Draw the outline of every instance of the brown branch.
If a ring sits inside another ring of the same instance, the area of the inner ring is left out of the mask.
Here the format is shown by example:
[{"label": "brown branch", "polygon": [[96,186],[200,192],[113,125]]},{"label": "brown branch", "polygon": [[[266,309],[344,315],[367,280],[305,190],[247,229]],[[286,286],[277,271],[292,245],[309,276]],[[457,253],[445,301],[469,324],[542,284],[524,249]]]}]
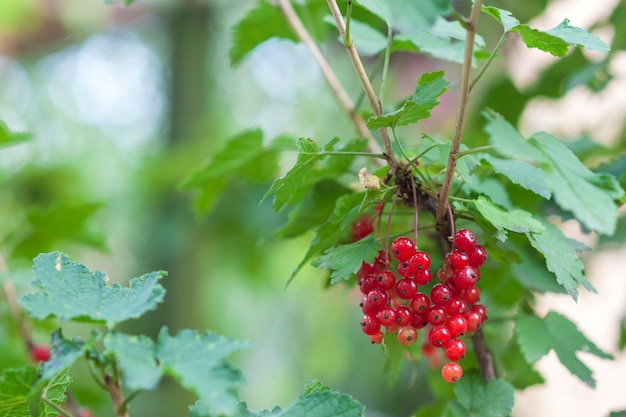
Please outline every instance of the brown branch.
[{"label": "brown branch", "polygon": [[466,37],[460,89],[459,105],[457,112],[455,132],[451,145],[445,176],[440,193],[439,193],[436,222],[441,223],[446,210],[447,201],[455,170],[457,160],[455,156],[459,152],[465,120],[469,98],[470,88],[470,80],[476,30],[481,11],[483,0],[476,0],[473,5],[469,21],[466,32]]},{"label": "brown branch", "polygon": [[306,45],[319,66],[329,86],[345,112],[350,118],[359,134],[369,140],[369,147],[372,152],[380,153],[379,147],[372,134],[367,127],[364,120],[356,110],[354,104],[346,92],[316,43],[312,38],[295,11],[289,0],[279,0],[278,4],[288,23],[300,41]]},{"label": "brown branch", "polygon": [[484,379],[487,381],[496,377],[495,372],[494,364],[492,355],[487,346],[481,328],[479,328],[472,337],[472,342],[477,359],[480,371]]},{"label": "brown branch", "polygon": [[[351,40],[346,39],[346,27],[340,10],[337,4],[336,0],[327,0],[327,3],[337,25],[346,50],[356,72],[374,115],[378,116],[382,115],[382,107],[374,90],[355,46]],[[393,173],[397,172],[401,165],[396,159],[394,154],[393,149],[389,135],[385,128],[379,129],[386,157]]]}]

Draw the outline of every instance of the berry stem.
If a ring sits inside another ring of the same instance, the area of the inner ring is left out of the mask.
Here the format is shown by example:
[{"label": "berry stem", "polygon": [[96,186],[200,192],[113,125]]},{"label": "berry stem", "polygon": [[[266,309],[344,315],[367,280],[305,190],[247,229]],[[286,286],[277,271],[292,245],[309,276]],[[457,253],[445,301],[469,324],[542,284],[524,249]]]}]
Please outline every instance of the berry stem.
[{"label": "berry stem", "polygon": [[451,233],[450,237],[451,245],[451,249],[454,249],[455,246],[454,241],[454,237],[456,233],[455,228],[454,218],[451,206],[449,203],[446,203],[446,207],[449,219],[450,225],[450,233]]},{"label": "berry stem", "polygon": [[471,10],[470,19],[467,25],[464,56],[464,60],[462,70],[459,103],[457,112],[455,132],[451,145],[442,188],[439,194],[436,216],[437,225],[441,223],[447,206],[447,201],[455,170],[457,160],[454,156],[459,152],[467,111],[467,107],[469,100],[471,68],[473,58],[474,44],[476,29],[480,15],[483,1],[481,0],[476,0],[473,5]]},{"label": "berry stem", "polygon": [[387,227],[386,231],[385,242],[385,260],[387,264],[390,262],[389,251],[389,242],[391,227],[392,216],[393,212],[396,202],[397,195],[398,194],[394,193],[394,198],[393,198],[388,217]]},{"label": "berry stem", "polygon": [[332,69],[329,63],[323,55],[317,44],[310,35],[295,11],[289,0],[279,0],[278,4],[289,25],[299,39],[307,46],[320,68],[333,93],[339,102],[344,111],[352,121],[358,133],[369,140],[369,147],[374,153],[379,153],[379,147],[360,114],[356,110],[355,106]]},{"label": "berry stem", "polygon": [[472,337],[472,342],[476,356],[480,371],[484,379],[487,381],[496,377],[493,358],[486,344],[483,334],[482,329],[478,328]]},{"label": "berry stem", "polygon": [[469,87],[471,91],[486,71],[494,59],[500,49],[504,43],[509,32],[504,32],[501,36],[497,44],[486,62],[474,79],[471,83]]},{"label": "berry stem", "polygon": [[413,195],[414,215],[414,236],[415,248],[418,249],[418,234],[419,218],[419,214],[417,198],[417,194],[415,182],[415,179],[411,171],[411,183]]}]

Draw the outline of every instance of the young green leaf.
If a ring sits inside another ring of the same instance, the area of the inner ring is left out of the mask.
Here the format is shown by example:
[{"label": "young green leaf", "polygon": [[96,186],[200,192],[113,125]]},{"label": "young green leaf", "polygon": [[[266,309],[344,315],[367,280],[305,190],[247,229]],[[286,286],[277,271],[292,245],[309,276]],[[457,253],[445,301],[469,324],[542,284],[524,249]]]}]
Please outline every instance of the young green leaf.
[{"label": "young green leaf", "polygon": [[28,133],[20,133],[11,131],[7,125],[0,119],[0,148],[17,144],[30,140],[32,137],[32,135]]},{"label": "young green leaf", "polygon": [[53,332],[51,338],[52,344],[51,355],[49,360],[42,364],[41,379],[47,381],[52,379],[63,370],[67,369],[77,360],[83,356],[88,347],[80,338],[65,339],[60,328]]},{"label": "young green leaf", "polygon": [[27,294],[20,299],[20,303],[32,317],[43,319],[54,316],[62,320],[70,320],[97,323],[104,323],[110,328],[123,321],[139,317],[148,311],[152,310],[163,300],[165,289],[157,282],[167,274],[163,271],[154,272],[129,280],[129,287],[125,288],[116,283],[106,286],[107,276],[99,271],[89,271],[84,265],[71,261],[67,255],[57,252],[46,253],[35,257],[33,270],[36,276],[30,284],[41,291]]},{"label": "young green leaf", "polygon": [[390,113],[375,117],[370,117],[367,122],[368,129],[373,130],[384,127],[396,127],[414,123],[421,119],[429,118],[431,116],[430,112],[439,102],[438,97],[447,91],[448,82],[443,77],[445,72],[439,71],[440,72],[427,73],[423,74],[418,80],[418,84],[414,93],[411,98],[406,101],[400,109]]},{"label": "young green leaf", "polygon": [[549,223],[544,223],[545,230],[539,233],[528,233],[527,236],[532,246],[545,256],[547,268],[556,275],[557,282],[562,285],[570,296],[577,301],[578,291],[578,285],[581,285],[589,291],[595,292],[595,289],[584,275],[584,266],[575,251],[570,242],[559,229]]},{"label": "young green leaf", "polygon": [[[0,374],[0,417],[20,417],[31,416],[31,397],[33,386],[39,377],[39,373],[36,367],[32,366],[27,366],[15,369],[8,369]],[[66,372],[61,372],[54,377],[44,388],[42,391],[51,402],[59,406],[67,400],[65,393],[72,380]],[[35,407],[40,411],[36,414],[39,417],[54,417],[58,416],[58,411],[54,410],[51,406],[42,401],[38,400]]]},{"label": "young green leaf", "polygon": [[516,319],[515,336],[524,357],[529,363],[535,363],[552,349],[565,367],[583,382],[591,387],[595,387],[595,382],[590,369],[575,356],[578,351],[586,352],[604,359],[612,359],[612,356],[602,351],[579,331],[576,325],[562,315],[555,312],[550,312],[543,319],[535,316],[521,315]]},{"label": "young green leaf", "polygon": [[331,284],[335,284],[350,279],[359,269],[363,262],[372,263],[381,248],[380,244],[372,234],[354,243],[336,246],[327,250],[324,255],[314,260],[311,264],[318,268],[324,268],[332,270],[331,277]]},{"label": "young green leaf", "polygon": [[148,337],[143,335],[137,336],[116,332],[109,332],[105,337],[103,341],[106,350],[105,354],[113,355],[118,369],[121,373],[123,385],[131,390],[150,390],[155,389],[158,385],[162,376],[163,369],[157,361],[154,342]]},{"label": "young green leaf", "polygon": [[486,221],[490,223],[500,232],[507,230],[519,233],[535,232],[536,233],[542,232],[545,228],[539,221],[533,218],[532,214],[524,210],[518,209],[508,210],[504,210],[494,204],[483,196],[479,196],[478,199],[474,200],[474,204],[478,211]]},{"label": "young green leaf", "polygon": [[488,14],[492,17],[499,23],[503,26],[505,32],[509,32],[520,24],[519,20],[514,17],[510,11],[488,6],[482,6],[482,11]]},{"label": "young green leaf", "polygon": [[[276,406],[272,411],[266,410],[255,413],[249,412],[245,403],[239,403],[236,411],[232,417],[300,417],[304,416],[309,417],[361,417],[364,415],[365,407],[349,395],[340,393],[332,390],[328,387],[316,381],[312,381],[306,385],[298,397],[289,405],[284,410]],[[190,408],[191,413],[188,417],[217,417],[197,403]]]},{"label": "young green leaf", "polygon": [[250,343],[232,340],[210,332],[199,333],[191,330],[183,330],[174,336],[170,336],[167,328],[162,328],[156,346],[156,357],[162,368],[164,374],[171,376],[183,386],[198,395],[200,404],[218,415],[230,415],[235,409],[237,401],[234,389],[244,383],[240,372],[227,363],[224,359],[235,350],[249,347]]},{"label": "young green leaf", "polygon": [[462,406],[467,416],[496,417],[505,417],[510,415],[514,404],[514,387],[507,382],[501,379],[492,379],[487,382],[476,372],[467,372],[456,385],[454,391],[456,395],[458,403]]}]

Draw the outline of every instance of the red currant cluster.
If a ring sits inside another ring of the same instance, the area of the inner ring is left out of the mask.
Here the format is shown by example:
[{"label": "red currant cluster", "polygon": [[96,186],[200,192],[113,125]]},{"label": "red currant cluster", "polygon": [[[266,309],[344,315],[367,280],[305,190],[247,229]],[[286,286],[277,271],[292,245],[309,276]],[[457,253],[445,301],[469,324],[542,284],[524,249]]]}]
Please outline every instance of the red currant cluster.
[{"label": "red currant cluster", "polygon": [[398,341],[406,347],[417,341],[418,329],[428,328],[427,342],[434,347],[443,349],[446,357],[450,362],[442,367],[442,378],[448,382],[457,382],[462,374],[462,368],[456,362],[464,357],[466,350],[465,343],[459,337],[467,332],[475,332],[486,318],[486,308],[478,302],[481,291],[475,286],[480,276],[480,268],[486,260],[486,252],[483,246],[477,245],[474,233],[464,228],[454,235],[454,249],[445,256],[444,265],[436,273],[440,281],[431,287],[429,294],[420,291],[419,285],[428,285],[432,279],[430,255],[418,249],[410,238],[398,237],[391,245],[391,253],[397,261],[396,272],[391,269],[386,255],[382,250],[372,264],[363,263],[358,273],[360,290],[364,295],[360,305],[364,314],[361,324],[362,331],[368,335],[373,343],[382,343],[384,333],[396,332]]}]

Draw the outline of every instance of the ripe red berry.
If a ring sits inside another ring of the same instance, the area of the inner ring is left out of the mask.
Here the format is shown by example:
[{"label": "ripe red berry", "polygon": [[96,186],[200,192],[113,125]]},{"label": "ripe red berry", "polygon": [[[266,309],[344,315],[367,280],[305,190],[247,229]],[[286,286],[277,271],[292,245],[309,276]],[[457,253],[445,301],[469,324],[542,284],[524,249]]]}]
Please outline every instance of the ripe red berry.
[{"label": "ripe red berry", "polygon": [[464,267],[455,271],[454,276],[454,282],[457,288],[461,290],[468,289],[475,286],[480,276],[480,273],[478,269],[468,265]]},{"label": "ripe red berry", "polygon": [[438,325],[444,323],[446,317],[445,312],[443,308],[438,306],[432,306],[427,309],[426,313],[426,317],[429,323],[433,325]]},{"label": "ripe red berry", "polygon": [[380,332],[377,333],[372,335],[369,335],[371,343],[374,344],[381,344],[383,340],[384,336],[383,332],[378,331]]},{"label": "ripe red berry", "polygon": [[395,321],[397,325],[401,326],[405,326],[410,324],[412,320],[413,316],[413,314],[410,309],[404,306],[400,306],[395,308],[395,312],[396,316]]},{"label": "ripe red berry", "polygon": [[367,236],[372,233],[374,229],[371,220],[369,216],[365,215],[358,220],[352,227],[352,240],[357,241]]},{"label": "ripe red berry", "polygon": [[474,332],[479,328],[481,323],[482,323],[482,318],[478,312],[474,311],[468,311],[470,312],[466,313],[464,317],[467,323],[467,332]]},{"label": "ripe red berry", "polygon": [[409,267],[414,274],[418,273],[419,271],[426,270],[430,267],[431,260],[429,255],[425,252],[421,251],[417,251],[408,259]]},{"label": "ripe red berry", "polygon": [[418,287],[416,283],[413,279],[409,278],[404,278],[397,282],[396,287],[396,291],[398,295],[403,299],[410,299],[414,297],[418,291]]},{"label": "ripe red berry", "polygon": [[378,282],[375,276],[371,275],[369,275],[359,281],[359,287],[361,292],[366,295],[370,293],[373,290],[378,288]]},{"label": "ripe red berry", "polygon": [[457,361],[461,359],[465,356],[466,348],[465,343],[459,339],[453,338],[448,341],[445,346],[445,355],[448,360],[453,361]]},{"label": "ripe red berry", "polygon": [[384,271],[379,271],[377,275],[376,274],[376,279],[380,288],[386,289],[390,289],[395,286],[396,282],[396,277],[391,271],[387,270],[382,270]]},{"label": "ripe red berry", "polygon": [[413,274],[409,267],[408,261],[400,261],[397,266],[397,270],[399,275],[405,278],[411,277]]},{"label": "ripe red berry", "polygon": [[452,292],[450,288],[446,285],[442,284],[437,284],[432,287],[430,294],[431,301],[434,305],[443,306],[447,304],[450,300],[452,296]]},{"label": "ripe red berry", "polygon": [[469,256],[468,254],[457,249],[455,249],[446,256],[447,260],[452,267],[456,269],[460,269],[469,264]]},{"label": "ripe red berry", "polygon": [[468,309],[466,304],[457,297],[452,297],[448,303],[444,307],[445,312],[449,316],[456,314],[465,314]]},{"label": "ripe red berry", "polygon": [[425,327],[429,324],[428,319],[427,319],[425,314],[414,314],[410,325],[417,329],[420,329]]},{"label": "ripe red berry", "polygon": [[378,312],[376,317],[383,326],[389,326],[395,323],[396,315],[395,310],[391,308],[384,308]]},{"label": "ripe red berry", "polygon": [[473,251],[469,253],[469,264],[474,267],[479,267],[483,265],[485,263],[486,259],[486,251],[484,247],[480,245],[476,245]]},{"label": "ripe red berry", "polygon": [[443,348],[448,342],[451,338],[450,333],[447,327],[443,325],[437,325],[430,330],[428,334],[428,338],[431,344],[436,347]]},{"label": "ripe red berry", "polygon": [[476,238],[475,234],[471,231],[467,229],[462,229],[457,231],[454,237],[454,244],[459,250],[464,251],[468,253],[473,251],[476,245]]},{"label": "ripe red berry", "polygon": [[363,332],[368,335],[374,335],[380,331],[380,323],[376,317],[372,315],[365,315],[361,321],[361,327]]},{"label": "ripe red berry", "polygon": [[474,304],[476,305],[472,306],[471,311],[474,311],[479,314],[481,319],[481,323],[485,321],[487,318],[487,309],[484,305],[480,304]]},{"label": "ripe red berry", "polygon": [[415,246],[412,240],[408,238],[404,237],[400,237],[395,239],[391,246],[392,255],[401,262],[408,261],[410,257],[414,254],[415,250]]},{"label": "ripe red berry", "polygon": [[368,303],[370,303],[377,312],[387,305],[388,298],[386,293],[379,289],[374,289],[367,294],[366,298]]},{"label": "ripe red berry", "polygon": [[426,294],[418,292],[411,300],[409,305],[412,310],[417,314],[424,314],[430,305],[430,299]]},{"label": "ripe red berry", "polygon": [[475,304],[480,298],[480,289],[477,287],[474,287],[467,289],[462,292],[460,297],[463,301],[469,305]]},{"label": "ripe red berry", "polygon": [[462,376],[462,370],[461,366],[454,362],[450,362],[443,366],[441,372],[442,377],[446,382],[450,383],[454,383],[459,381]]},{"label": "ripe red berry", "polygon": [[46,345],[41,344],[35,344],[30,348],[29,353],[30,358],[35,362],[47,362],[50,358],[50,347]]},{"label": "ripe red berry", "polygon": [[431,269],[425,269],[417,272],[414,276],[414,278],[417,284],[422,285],[428,284],[432,279],[432,274],[430,270]]},{"label": "ripe red berry", "polygon": [[399,342],[404,346],[408,346],[414,343],[417,339],[417,331],[414,327],[410,326],[402,326],[398,332],[397,337]]},{"label": "ripe red berry", "polygon": [[463,315],[457,314],[451,316],[445,321],[445,325],[450,332],[451,337],[456,337],[463,334],[467,329],[467,322]]}]

